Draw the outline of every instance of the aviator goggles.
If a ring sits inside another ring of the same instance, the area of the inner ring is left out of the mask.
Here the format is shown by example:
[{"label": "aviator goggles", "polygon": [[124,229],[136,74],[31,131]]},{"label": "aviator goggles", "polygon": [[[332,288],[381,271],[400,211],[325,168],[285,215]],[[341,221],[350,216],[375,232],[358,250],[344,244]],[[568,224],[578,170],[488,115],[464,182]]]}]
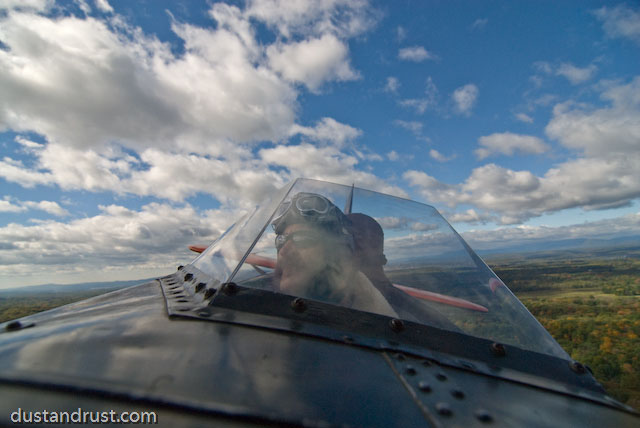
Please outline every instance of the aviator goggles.
[{"label": "aviator goggles", "polygon": [[277,224],[292,208],[292,203],[298,213],[305,217],[322,217],[328,213],[332,205],[327,199],[320,195],[309,193],[300,193],[293,199],[295,200],[285,202],[281,205],[272,222],[273,224]]}]

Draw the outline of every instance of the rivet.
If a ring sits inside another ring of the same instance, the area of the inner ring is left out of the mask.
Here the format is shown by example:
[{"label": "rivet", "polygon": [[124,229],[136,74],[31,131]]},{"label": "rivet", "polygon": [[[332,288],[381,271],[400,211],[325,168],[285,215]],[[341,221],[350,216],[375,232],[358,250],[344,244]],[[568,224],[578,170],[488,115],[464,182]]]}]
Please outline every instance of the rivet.
[{"label": "rivet", "polygon": [[445,381],[447,380],[447,376],[443,373],[441,372],[436,374],[436,378],[441,381]]},{"label": "rivet", "polygon": [[404,354],[400,353],[397,353],[394,355],[396,359],[400,361],[404,361],[406,358]]},{"label": "rivet", "polygon": [[431,392],[432,389],[429,383],[425,381],[420,381],[418,384],[418,388],[423,392]]},{"label": "rivet", "polygon": [[487,410],[482,409],[478,409],[474,414],[478,420],[484,423],[487,423],[492,422],[493,418],[489,413]]},{"label": "rivet", "polygon": [[436,409],[439,414],[445,416],[451,416],[453,412],[452,411],[448,403],[442,402],[437,402],[435,406]]},{"label": "rivet", "polygon": [[216,289],[214,288],[207,288],[204,295],[204,299],[208,299],[212,297],[216,292]]},{"label": "rivet", "polygon": [[200,283],[196,285],[195,290],[196,294],[197,293],[201,291],[205,288],[206,284],[207,283],[201,282]]},{"label": "rivet", "polygon": [[5,325],[5,330],[8,331],[14,331],[19,330],[23,327],[21,322],[19,321],[13,321]]},{"label": "rivet", "polygon": [[574,361],[570,363],[570,366],[571,370],[578,374],[583,374],[587,371],[586,370],[585,366],[580,363],[576,361]]},{"label": "rivet", "polygon": [[390,322],[390,325],[391,329],[395,332],[401,332],[403,329],[404,331],[404,324],[402,320],[393,318]]},{"label": "rivet", "polygon": [[456,398],[458,399],[462,399],[466,396],[465,395],[463,391],[458,389],[455,389],[451,391],[451,395]]},{"label": "rivet", "polygon": [[192,280],[193,276],[193,274],[192,273],[188,273],[184,276],[184,280],[187,281],[188,281]]},{"label": "rivet", "polygon": [[307,304],[305,300],[299,297],[298,297],[291,301],[291,308],[296,312],[304,312],[307,308]]},{"label": "rivet", "polygon": [[235,283],[231,282],[223,284],[223,291],[226,295],[231,296],[235,295],[238,291],[238,287]]},{"label": "rivet", "polygon": [[494,355],[500,357],[502,357],[506,355],[506,350],[503,344],[497,343],[495,343],[495,342],[491,344],[491,350]]},{"label": "rivet", "polygon": [[417,373],[416,369],[412,366],[411,365],[407,365],[405,369],[405,373],[408,375],[412,376],[417,374]]}]

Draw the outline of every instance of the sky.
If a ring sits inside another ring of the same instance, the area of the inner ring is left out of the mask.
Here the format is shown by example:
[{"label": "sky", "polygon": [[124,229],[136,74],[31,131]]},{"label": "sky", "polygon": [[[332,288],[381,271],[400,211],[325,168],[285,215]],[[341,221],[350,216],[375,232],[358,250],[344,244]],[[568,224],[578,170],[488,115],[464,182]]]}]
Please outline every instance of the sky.
[{"label": "sky", "polygon": [[186,246],[210,243],[245,210],[259,202],[265,194],[300,176],[350,185],[406,197],[435,206],[475,249],[539,240],[628,236],[640,233],[640,7],[637,2],[599,1],[495,1],[253,0],[228,2],[137,0],[0,0],[0,287],[145,278],[168,274],[193,259]]}]

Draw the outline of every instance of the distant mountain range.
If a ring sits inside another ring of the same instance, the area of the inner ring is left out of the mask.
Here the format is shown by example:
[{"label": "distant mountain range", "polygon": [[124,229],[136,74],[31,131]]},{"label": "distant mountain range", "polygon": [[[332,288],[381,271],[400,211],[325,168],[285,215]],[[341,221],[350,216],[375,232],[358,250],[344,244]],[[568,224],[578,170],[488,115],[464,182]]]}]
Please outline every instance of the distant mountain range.
[{"label": "distant mountain range", "polygon": [[607,239],[589,238],[580,238],[551,241],[544,241],[540,240],[518,243],[520,244],[487,249],[477,249],[475,250],[481,257],[514,256],[534,253],[538,256],[543,256],[548,253],[549,256],[563,252],[565,257],[571,254],[582,257],[588,256],[599,257],[613,257],[622,256],[633,253],[637,255],[640,250],[640,235],[634,235]]}]

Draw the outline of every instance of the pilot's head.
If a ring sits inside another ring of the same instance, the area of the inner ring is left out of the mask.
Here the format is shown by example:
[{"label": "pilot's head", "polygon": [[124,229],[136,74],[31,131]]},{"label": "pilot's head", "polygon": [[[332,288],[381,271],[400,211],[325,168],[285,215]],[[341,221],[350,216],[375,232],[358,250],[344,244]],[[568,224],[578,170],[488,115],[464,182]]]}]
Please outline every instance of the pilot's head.
[{"label": "pilot's head", "polygon": [[349,221],[341,211],[325,197],[312,193],[298,193],[290,201],[281,205],[272,223],[276,234],[275,242],[278,254],[275,276],[280,291],[289,294],[321,299],[328,293],[332,276],[339,275],[344,267],[351,260],[353,248],[353,239]]},{"label": "pilot's head", "polygon": [[382,228],[378,222],[372,217],[361,213],[351,213],[346,216],[351,222],[354,239],[354,251],[356,260],[361,270],[366,273],[369,269],[382,267],[388,262],[384,254],[384,233]]}]

